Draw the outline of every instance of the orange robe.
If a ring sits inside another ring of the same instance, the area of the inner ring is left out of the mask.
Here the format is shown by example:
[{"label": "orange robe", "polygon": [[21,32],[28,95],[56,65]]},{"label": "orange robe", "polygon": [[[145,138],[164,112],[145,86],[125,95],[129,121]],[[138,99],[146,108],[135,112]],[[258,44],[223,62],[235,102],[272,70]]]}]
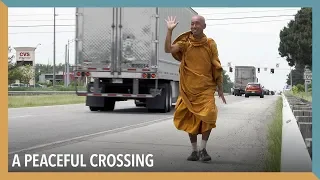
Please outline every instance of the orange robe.
[{"label": "orange robe", "polygon": [[217,45],[213,39],[210,39],[205,36],[199,40],[195,39],[189,31],[180,35],[172,44],[179,44],[180,50],[178,53],[172,53],[172,56],[177,60],[181,62],[179,71],[180,75],[180,84],[179,88],[180,94],[176,104],[174,116],[174,124],[177,129],[185,131],[191,134],[200,134],[211,129],[216,127],[216,123],[218,110],[215,103],[215,99],[214,95],[218,84],[222,84],[222,67],[218,55]]}]

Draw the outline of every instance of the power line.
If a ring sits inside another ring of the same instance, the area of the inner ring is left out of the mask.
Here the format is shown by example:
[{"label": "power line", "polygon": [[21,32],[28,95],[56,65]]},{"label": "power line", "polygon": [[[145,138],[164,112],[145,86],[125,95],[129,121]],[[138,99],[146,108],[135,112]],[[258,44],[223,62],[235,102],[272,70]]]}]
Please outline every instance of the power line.
[{"label": "power line", "polygon": [[[8,22],[29,22],[33,21],[37,22],[42,21],[53,21],[53,19],[49,20],[32,20],[26,19],[24,20],[11,20]],[[68,21],[69,20],[73,20],[73,21],[77,19],[56,19],[56,21],[60,20],[58,21],[64,21],[64,20]]]},{"label": "power line", "polygon": [[204,13],[200,15],[208,15],[223,14],[236,14],[247,13],[262,12],[271,12],[286,11],[294,10],[298,11],[298,9],[284,9],[280,10],[269,10],[253,11],[245,11],[233,12],[217,13]]},{"label": "power line", "polygon": [[[53,32],[47,32],[41,31],[43,32],[21,32],[7,33],[10,34],[48,34],[46,33],[50,34],[53,34]],[[72,32],[76,32],[74,31],[57,31],[54,33],[59,33]]]},{"label": "power line", "polygon": [[[10,14],[7,16],[11,17],[9,16],[52,16],[52,14],[16,14],[10,15]],[[57,16],[64,15],[76,15],[74,14],[56,14]]]},{"label": "power line", "polygon": [[208,18],[205,20],[223,20],[238,19],[253,19],[262,18],[277,17],[286,17],[291,16],[289,17],[293,17],[296,15],[277,15],[275,16],[260,16],[244,17],[240,17],[224,18],[217,18],[219,19]]},{"label": "power line", "polygon": [[[291,17],[295,15],[279,15],[277,16],[263,16],[247,17],[239,17],[229,18],[213,19],[206,19],[209,20],[220,20],[237,19],[245,19],[258,18],[275,17],[286,17],[290,16]],[[266,22],[281,21],[285,21],[283,20],[271,20],[267,21],[251,22],[234,23],[216,24],[214,25],[224,25],[241,24],[246,24],[257,23]],[[10,27],[50,27],[54,25],[29,25],[23,26],[24,25],[20,26],[7,26]],[[58,26],[76,26],[74,25],[55,25]]]},{"label": "power line", "polygon": [[[275,10],[269,10],[253,11],[245,11],[233,12],[217,13],[204,13],[200,15],[209,15],[213,14],[211,15],[218,14],[234,14],[245,13],[262,12],[275,12],[284,11],[297,10],[299,9],[284,9],[278,10],[279,9]],[[38,15],[45,16],[50,16],[53,14],[11,14],[7,15],[10,17],[11,16],[40,16]],[[76,15],[74,14],[57,14],[58,16],[63,15]],[[226,8],[224,9],[228,9],[230,8]]]},{"label": "power line", "polygon": [[[288,17],[288,16],[292,17],[295,15],[278,15],[274,16],[261,16],[243,17],[239,17],[223,18],[215,19],[209,18],[205,20],[232,20],[238,19],[236,20],[243,19],[255,19],[262,18],[279,17]],[[48,26],[49,27],[54,26],[52,25],[28,25],[24,26],[7,26],[10,27],[44,27]],[[53,21],[51,20],[19,20],[22,21]],[[248,24],[255,23],[257,22],[246,22],[242,23],[231,23],[234,24]],[[58,26],[76,26],[74,25],[55,25]],[[257,23],[263,22],[273,22],[271,21],[261,21]],[[76,20],[74,19],[60,19],[63,20]],[[230,25],[228,24],[216,24],[219,25]],[[273,20],[276,21],[280,21],[278,20]],[[17,21],[19,21],[18,19]]]},{"label": "power line", "polygon": [[[232,23],[216,24],[207,25],[207,26],[211,26],[226,25],[242,24],[247,24],[262,23],[270,22],[281,21],[288,21],[292,19],[286,19],[280,20],[280,19],[278,20],[268,20],[264,21],[248,22]],[[39,32],[23,32],[7,33],[10,34],[29,34],[36,33],[41,34],[52,33],[54,32],[46,32],[43,31]],[[76,32],[74,31],[56,31],[56,33],[72,32]]]},{"label": "power line", "polygon": [[288,21],[292,19],[285,19],[281,20],[275,20],[263,21],[249,22],[232,23],[218,24],[211,24],[206,26],[215,26],[224,25],[228,25],[243,24],[247,24],[262,23],[269,22],[284,21]]},{"label": "power line", "polygon": [[22,26],[24,25],[20,26],[7,26],[10,27],[46,27],[59,26],[76,26],[74,25],[30,25]]},{"label": "power line", "polygon": [[[268,22],[283,21],[292,20],[290,19],[285,19],[281,20],[270,20],[266,21],[250,22],[231,23],[218,24],[208,25],[209,26],[226,25],[242,24],[246,24],[263,23]],[[235,19],[241,19],[256,18],[274,17],[292,16],[294,15],[279,15],[277,16],[267,16],[249,17],[241,17]],[[24,32],[8,33],[9,34],[31,34],[36,33],[40,34],[49,33],[54,33],[52,32],[45,32],[41,31],[43,32]],[[50,26],[54,26],[52,25],[36,25],[34,26],[15,26],[18,27],[37,27]],[[56,31],[56,33],[72,32],[76,32],[74,31]],[[221,19],[212,19],[215,20],[221,20],[234,19],[236,18],[225,18]],[[65,26],[76,26],[74,25],[62,25]],[[11,27],[16,27],[14,26],[8,26]],[[57,26],[59,26],[58,24]]]}]

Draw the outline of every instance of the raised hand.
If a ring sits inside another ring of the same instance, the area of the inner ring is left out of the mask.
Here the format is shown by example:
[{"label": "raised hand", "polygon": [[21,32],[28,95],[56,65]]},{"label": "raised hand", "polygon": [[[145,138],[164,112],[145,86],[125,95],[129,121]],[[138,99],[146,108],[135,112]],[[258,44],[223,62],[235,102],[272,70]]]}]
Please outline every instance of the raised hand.
[{"label": "raised hand", "polygon": [[172,15],[170,18],[169,16],[167,20],[165,20],[167,24],[168,30],[172,30],[177,26],[178,22],[176,22],[176,17],[173,18]]}]

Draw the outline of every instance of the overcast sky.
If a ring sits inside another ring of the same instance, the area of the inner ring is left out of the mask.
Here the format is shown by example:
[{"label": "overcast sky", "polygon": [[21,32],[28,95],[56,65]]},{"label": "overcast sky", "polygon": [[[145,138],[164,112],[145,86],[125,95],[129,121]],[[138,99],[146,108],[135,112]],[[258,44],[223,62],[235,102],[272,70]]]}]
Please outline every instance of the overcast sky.
[{"label": "overcast sky", "polygon": [[[260,82],[267,88],[281,91],[285,84],[287,76],[290,70],[286,61],[279,56],[278,51],[279,41],[280,43],[279,34],[280,30],[287,25],[290,20],[294,19],[294,16],[300,8],[194,8],[198,13],[208,19],[224,19],[222,20],[207,20],[207,28],[205,31],[208,37],[214,38],[217,43],[220,56],[223,66],[227,66],[229,61],[233,65],[252,65],[261,68],[261,72],[258,76]],[[9,46],[17,47],[18,46],[31,46],[35,47],[40,44],[36,51],[36,63],[53,64],[53,8],[9,8]],[[56,64],[64,63],[64,56],[65,46],[68,41],[75,38],[75,15],[75,8],[56,8],[56,25],[70,25],[56,27]],[[71,43],[70,59],[70,63],[74,64],[74,43]],[[270,75],[270,68],[275,68],[275,73]],[[234,78],[234,73],[228,73],[232,81]],[[276,63],[280,63],[280,67],[276,68]],[[249,17],[260,17],[258,18],[247,18]],[[264,71],[265,66],[268,70]]]}]

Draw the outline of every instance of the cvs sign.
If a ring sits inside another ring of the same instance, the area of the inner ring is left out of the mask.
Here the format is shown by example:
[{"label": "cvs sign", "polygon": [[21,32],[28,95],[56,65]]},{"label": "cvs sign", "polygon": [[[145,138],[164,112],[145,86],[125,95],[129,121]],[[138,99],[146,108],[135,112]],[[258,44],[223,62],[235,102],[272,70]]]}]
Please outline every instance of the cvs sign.
[{"label": "cvs sign", "polygon": [[28,52],[21,52],[19,53],[20,57],[26,57],[30,56],[30,53]]},{"label": "cvs sign", "polygon": [[35,59],[35,49],[37,48],[31,47],[16,47],[14,48],[16,51],[16,60],[19,61],[34,61]]},{"label": "cvs sign", "polygon": [[17,60],[23,60],[26,61],[24,60],[33,61],[33,56],[34,56],[32,52],[28,51],[19,51],[21,52],[17,52]]}]

